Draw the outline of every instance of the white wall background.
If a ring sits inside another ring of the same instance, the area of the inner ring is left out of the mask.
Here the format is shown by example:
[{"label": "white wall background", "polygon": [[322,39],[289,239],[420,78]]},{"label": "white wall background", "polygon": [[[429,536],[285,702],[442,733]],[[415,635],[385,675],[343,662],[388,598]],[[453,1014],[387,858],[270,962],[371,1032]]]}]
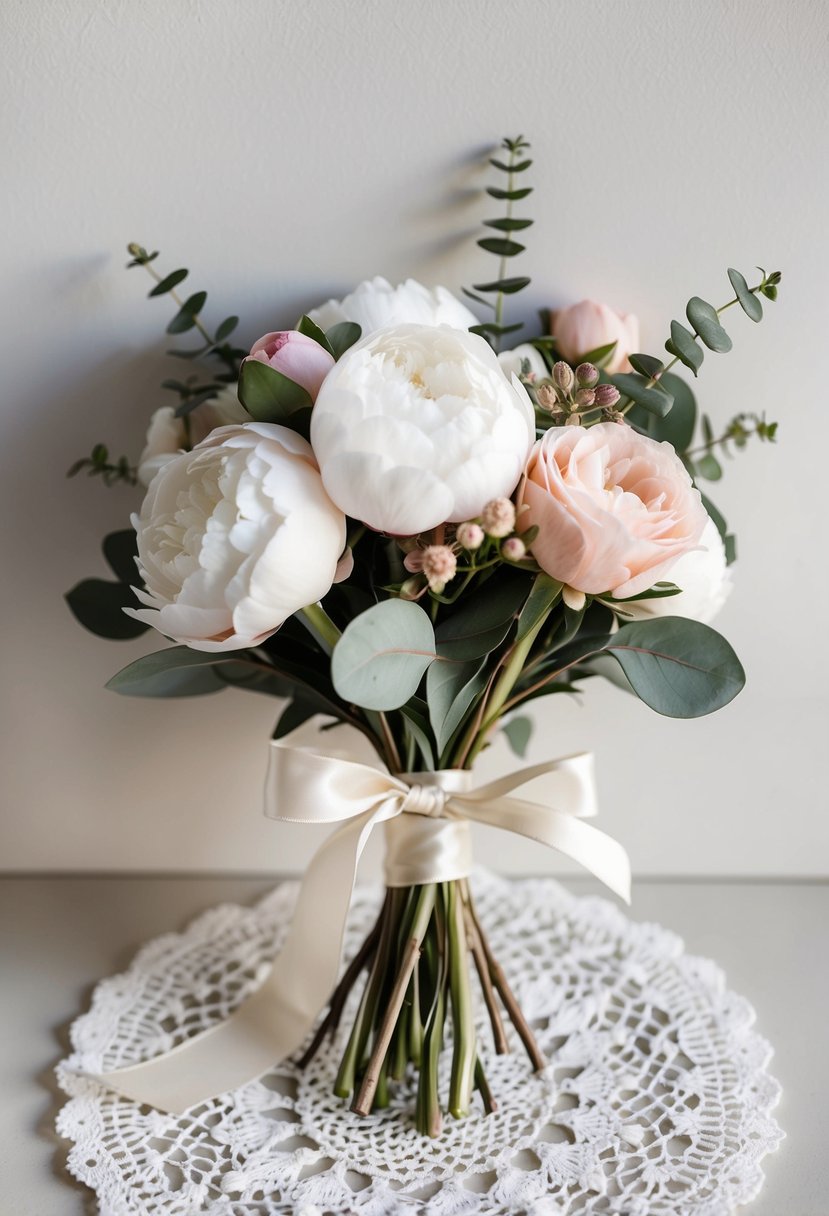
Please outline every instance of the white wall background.
[{"label": "white wall background", "polygon": [[[779,446],[752,450],[732,466],[716,497],[741,536],[737,587],[720,621],[750,673],[746,692],[721,715],[688,724],[664,720],[611,688],[593,688],[581,707],[560,699],[540,710],[533,758],[589,747],[598,753],[604,827],[626,843],[639,873],[817,874],[829,870],[827,780],[827,371],[827,10],[820,0],[376,0],[234,0],[4,0],[0,38],[5,64],[0,99],[4,137],[0,277],[4,295],[0,453],[2,464],[2,817],[0,866],[19,870],[284,869],[303,861],[310,837],[262,821],[258,798],[275,704],[239,693],[180,703],[121,699],[101,688],[110,674],[156,642],[104,643],[72,621],[60,597],[78,578],[105,571],[97,547],[104,532],[124,525],[134,493],[63,478],[66,466],[99,439],[136,454],[148,412],[164,398],[157,382],[178,367],[162,355],[167,302],[146,302],[142,272],[123,272],[127,239],[161,248],[163,267],[191,266],[193,287],[210,290],[217,317],[238,311],[248,340],[374,272],[456,287],[493,269],[473,242],[484,214],[482,152],[504,134],[525,132],[534,146],[529,308],[592,296],[641,316],[645,349],[658,352],[670,320],[693,292],[723,303],[728,265],[784,269],[783,297],[760,327],[733,313],[734,354],[707,357],[700,381],[702,399],[719,422],[739,408],[764,409],[782,422]],[[482,856],[514,870],[563,867],[533,848],[499,836],[482,844]],[[501,752],[488,756],[488,772],[507,761]]]}]

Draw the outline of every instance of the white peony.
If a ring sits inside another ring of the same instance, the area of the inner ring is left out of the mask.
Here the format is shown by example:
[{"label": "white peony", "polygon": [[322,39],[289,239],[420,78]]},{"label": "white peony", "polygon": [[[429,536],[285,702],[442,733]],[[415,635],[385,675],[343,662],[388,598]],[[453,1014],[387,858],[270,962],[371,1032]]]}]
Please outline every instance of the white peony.
[{"label": "white peony", "polygon": [[660,616],[680,616],[709,624],[721,610],[732,590],[733,584],[722,539],[714,522],[709,517],[699,542],[700,547],[690,551],[678,559],[666,577],[682,590],[680,594],[618,605],[614,605],[627,616],[642,619]]},{"label": "white peony", "polygon": [[147,488],[158,470],[183,450],[193,447],[207,437],[216,427],[249,422],[250,416],[238,400],[236,384],[221,389],[216,397],[204,403],[191,412],[187,419],[175,417],[174,406],[162,406],[153,413],[147,431],[144,448],[138,462],[138,481]]},{"label": "white peony", "polygon": [[522,365],[525,361],[529,363],[530,374],[538,381],[550,378],[550,374],[539,350],[534,346],[526,342],[511,350],[502,352],[498,356],[498,362],[509,379],[512,375],[521,376]]},{"label": "white peony", "polygon": [[527,392],[515,377],[508,382],[490,346],[480,336],[443,326],[402,325],[363,339],[343,356],[325,379],[312,414],[311,439],[327,492],[344,512],[377,530],[399,535],[415,535],[448,521],[457,522],[476,517],[490,499],[511,495],[521,476],[534,435],[534,411]]},{"label": "white peony", "polygon": [[147,589],[135,591],[144,608],[125,611],[171,638],[202,651],[227,651],[258,645],[296,611],[319,600],[330,589],[345,542],[345,518],[325,492],[310,445],[291,430],[278,425],[254,423],[217,429],[191,452],[180,453],[162,467],[152,481],[139,514],[131,518],[137,534],[139,570]]},{"label": "white peony", "polygon": [[359,324],[364,338],[380,329],[404,324],[447,325],[462,329],[478,324],[478,320],[470,310],[444,287],[429,289],[411,278],[394,288],[384,277],[377,276],[373,279],[364,281],[352,292],[341,300],[331,299],[308,314],[324,331],[339,323],[347,320]]}]

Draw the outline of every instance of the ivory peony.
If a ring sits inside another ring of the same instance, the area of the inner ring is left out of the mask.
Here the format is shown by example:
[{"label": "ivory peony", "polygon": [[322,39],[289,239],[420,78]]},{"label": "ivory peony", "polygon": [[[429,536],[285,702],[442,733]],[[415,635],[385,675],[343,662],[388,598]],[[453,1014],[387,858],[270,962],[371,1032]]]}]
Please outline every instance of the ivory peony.
[{"label": "ivory peony", "polygon": [[139,482],[146,488],[160,468],[182,451],[190,448],[204,439],[217,427],[233,424],[242,424],[250,420],[250,416],[238,400],[236,384],[220,390],[214,399],[204,403],[191,412],[187,419],[176,417],[173,406],[162,406],[153,413],[148,429],[143,450],[139,458],[137,473]]},{"label": "ivory peony", "polygon": [[623,606],[625,616],[642,619],[668,615],[685,617],[707,624],[713,620],[724,605],[733,588],[733,584],[722,539],[714,522],[709,518],[705,525],[698,547],[679,558],[670,571],[669,581],[681,588],[681,594],[627,603]]},{"label": "ivory peony", "polygon": [[399,535],[415,535],[448,521],[461,522],[477,516],[490,499],[511,494],[520,478],[534,435],[534,413],[529,397],[516,378],[507,381],[491,348],[481,337],[447,327],[405,325],[379,332],[349,349],[325,380],[311,417],[311,439],[326,490],[342,511],[377,530]]},{"label": "ivory peony", "polygon": [[697,546],[708,518],[699,494],[671,445],[644,437],[625,424],[604,423],[588,428],[569,426],[549,429],[533,448],[519,495],[518,525],[521,532],[536,524],[540,530],[531,547],[534,558],[548,574],[576,591],[593,595],[608,593],[619,599],[640,594],[668,576],[678,559]]},{"label": "ivory peony", "polygon": [[633,314],[620,315],[604,304],[589,300],[584,300],[554,314],[552,327],[557,349],[563,358],[574,365],[587,354],[612,342],[617,343],[612,355],[604,369],[611,374],[631,370],[628,357],[639,349],[639,325],[637,317]]},{"label": "ivory peony", "polygon": [[201,651],[229,651],[256,645],[278,629],[291,614],[323,597],[332,585],[345,544],[345,517],[326,495],[309,443],[280,425],[253,423],[219,428],[192,451],[180,454],[163,466],[152,481],[139,514],[131,518],[137,534],[139,570],[147,589],[135,591],[144,608],[125,611],[171,638]]},{"label": "ivory peony", "polygon": [[430,290],[411,278],[394,288],[385,278],[378,276],[373,279],[364,281],[352,292],[341,300],[331,299],[309,313],[310,318],[325,330],[340,322],[349,321],[360,324],[364,338],[381,329],[404,324],[447,325],[463,330],[479,322],[475,315],[445,288],[440,286]]}]

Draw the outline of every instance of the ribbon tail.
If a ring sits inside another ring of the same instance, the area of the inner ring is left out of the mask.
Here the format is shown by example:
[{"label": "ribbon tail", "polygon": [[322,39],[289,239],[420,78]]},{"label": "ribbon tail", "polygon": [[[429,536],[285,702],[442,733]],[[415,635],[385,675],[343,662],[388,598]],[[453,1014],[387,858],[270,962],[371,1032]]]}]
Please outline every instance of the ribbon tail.
[{"label": "ribbon tail", "polygon": [[325,841],[311,861],[303,881],[288,936],[264,983],[222,1023],[192,1038],[159,1057],[133,1066],[99,1074],[98,1078],[121,1095],[175,1115],[259,1077],[298,1049],[309,1033],[336,984],[339,973],[343,937],[359,858],[374,826],[397,813],[389,802],[343,823]]},{"label": "ribbon tail", "polygon": [[551,807],[509,798],[502,798],[490,804],[458,799],[459,807],[464,817],[519,834],[555,849],[584,867],[624,901],[630,904],[631,872],[629,858],[624,848],[614,839],[577,816]]}]

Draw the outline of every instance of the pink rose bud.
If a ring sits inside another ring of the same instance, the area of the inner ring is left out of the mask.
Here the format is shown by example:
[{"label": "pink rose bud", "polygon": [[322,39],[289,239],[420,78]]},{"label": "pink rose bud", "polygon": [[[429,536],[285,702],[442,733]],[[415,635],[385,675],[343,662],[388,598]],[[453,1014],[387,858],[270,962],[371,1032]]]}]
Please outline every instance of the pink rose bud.
[{"label": "pink rose bud", "polygon": [[612,384],[605,383],[600,385],[595,389],[594,396],[595,405],[603,407],[611,407],[616,405],[620,398],[620,391]]},{"label": "pink rose bud", "polygon": [[485,505],[481,517],[481,524],[485,532],[493,538],[501,538],[506,537],[515,529],[516,515],[515,508],[512,502],[506,498],[498,498],[492,500]]},{"label": "pink rose bud", "polygon": [[268,333],[258,340],[251,349],[249,357],[270,366],[305,389],[314,401],[323,381],[335,362],[331,354],[311,338],[295,330]]},{"label": "pink rose bud", "polygon": [[594,405],[595,399],[595,393],[593,389],[583,388],[577,391],[575,395],[575,402],[580,408],[584,409]]},{"label": "pink rose bud", "polygon": [[485,533],[478,523],[470,521],[459,524],[456,531],[457,542],[467,551],[473,551],[478,549],[484,541],[485,537]]},{"label": "pink rose bud", "polygon": [[572,363],[576,363],[587,353],[615,342],[615,348],[606,366],[606,370],[611,374],[630,370],[628,356],[639,348],[639,321],[634,314],[620,315],[604,304],[589,300],[585,300],[557,313],[553,319],[553,330],[557,349],[562,357]]},{"label": "pink rose bud", "polygon": [[519,537],[511,537],[503,541],[501,548],[501,554],[506,560],[513,561],[519,561],[525,557],[527,551],[524,543]]},{"label": "pink rose bud", "polygon": [[574,383],[574,376],[571,367],[563,361],[558,361],[554,366],[552,372],[552,378],[557,387],[565,394],[568,394]]},{"label": "pink rose bud", "polygon": [[600,371],[596,366],[590,363],[581,363],[576,368],[575,373],[578,384],[583,388],[594,388],[600,379]]}]

